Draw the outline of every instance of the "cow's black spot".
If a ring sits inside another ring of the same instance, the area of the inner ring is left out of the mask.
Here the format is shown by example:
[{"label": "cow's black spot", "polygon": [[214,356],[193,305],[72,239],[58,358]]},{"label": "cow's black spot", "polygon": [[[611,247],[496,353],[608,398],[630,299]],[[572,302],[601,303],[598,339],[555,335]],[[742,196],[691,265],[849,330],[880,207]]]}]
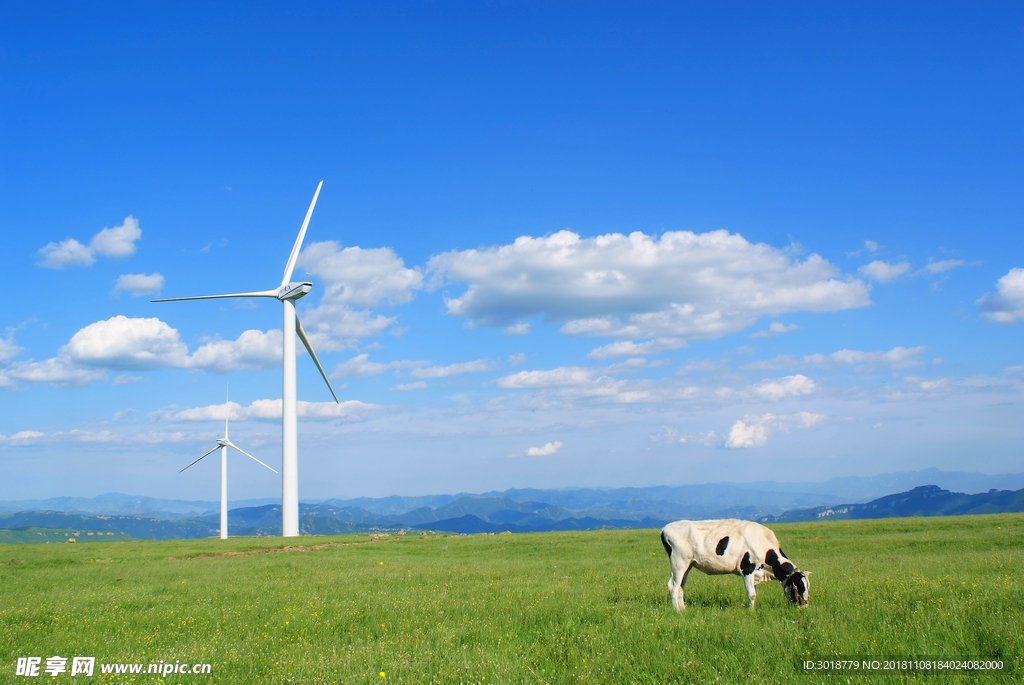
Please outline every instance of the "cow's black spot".
[{"label": "cow's black spot", "polygon": [[777,580],[784,581],[795,570],[795,566],[787,561],[783,562],[778,553],[773,549],[768,550],[765,561],[772,569],[773,574]]},{"label": "cow's black spot", "polygon": [[671,546],[667,542],[665,533],[666,532],[662,531],[661,536],[661,540],[664,548],[670,559],[672,554],[672,550]]},{"label": "cow's black spot", "polygon": [[740,567],[741,571],[744,576],[750,575],[756,568],[756,564],[751,561],[749,552],[746,552],[740,562]]},{"label": "cow's black spot", "polygon": [[779,552],[780,555],[784,558],[788,559],[788,557],[780,547]]},{"label": "cow's black spot", "polygon": [[718,543],[716,547],[716,554],[721,557],[725,552],[728,546],[730,538],[727,536],[721,539]]}]

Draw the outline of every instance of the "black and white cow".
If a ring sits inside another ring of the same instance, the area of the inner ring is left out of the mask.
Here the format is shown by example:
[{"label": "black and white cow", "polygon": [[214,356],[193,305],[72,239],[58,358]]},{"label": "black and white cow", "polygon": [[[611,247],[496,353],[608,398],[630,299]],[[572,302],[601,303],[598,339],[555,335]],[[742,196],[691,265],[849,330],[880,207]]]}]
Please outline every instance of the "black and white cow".
[{"label": "black and white cow", "polygon": [[678,610],[684,609],[683,587],[691,567],[710,575],[735,574],[743,578],[751,609],[755,605],[756,585],[769,580],[782,581],[784,593],[789,601],[802,607],[809,602],[809,572],[800,571],[783,553],[775,535],[771,530],[757,523],[735,519],[678,522],[667,524],[661,532],[661,540],[670,560],[671,572],[668,587],[673,606]]}]

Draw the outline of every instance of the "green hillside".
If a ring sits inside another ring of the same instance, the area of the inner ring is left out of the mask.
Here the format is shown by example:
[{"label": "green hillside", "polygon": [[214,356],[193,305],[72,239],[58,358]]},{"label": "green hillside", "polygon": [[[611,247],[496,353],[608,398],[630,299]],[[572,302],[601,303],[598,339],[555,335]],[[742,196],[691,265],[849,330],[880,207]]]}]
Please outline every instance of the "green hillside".
[{"label": "green hillside", "polygon": [[666,683],[905,682],[905,674],[805,678],[795,672],[794,657],[929,655],[1002,658],[1006,671],[943,676],[933,682],[1021,682],[1024,641],[1019,624],[1024,611],[1024,514],[997,515],[780,524],[773,526],[787,554],[812,576],[810,606],[803,610],[787,605],[778,582],[760,586],[757,609],[749,612],[740,578],[691,573],[685,592],[688,609],[675,613],[667,599],[668,563],[656,529],[468,536],[419,535],[258,538],[141,541],[79,545],[4,545],[0,556],[0,681],[13,683],[18,656],[94,656],[97,662],[95,682],[162,682],[154,676],[103,676],[100,663],[210,663],[210,676],[169,676],[166,682],[197,683]]}]

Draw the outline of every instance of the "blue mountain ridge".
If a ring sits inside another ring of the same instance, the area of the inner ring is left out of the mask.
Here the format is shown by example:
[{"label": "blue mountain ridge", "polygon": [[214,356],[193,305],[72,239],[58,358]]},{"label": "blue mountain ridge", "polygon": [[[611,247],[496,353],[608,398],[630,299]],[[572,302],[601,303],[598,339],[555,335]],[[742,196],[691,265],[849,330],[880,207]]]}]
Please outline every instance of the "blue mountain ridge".
[{"label": "blue mountain ridge", "polygon": [[[539,502],[522,502],[505,498],[472,496],[460,498],[439,508],[420,507],[404,514],[379,515],[361,508],[304,503],[300,505],[300,532],[323,535],[407,529],[472,534],[510,531],[515,533],[626,528],[659,528],[675,518],[630,515],[597,517]],[[1024,489],[1013,491],[991,489],[988,493],[969,494],[950,492],[932,484],[867,502],[793,510],[777,515],[756,516],[742,507],[717,511],[713,518],[736,517],[769,523],[856,518],[872,518],[1024,512]],[[110,531],[141,539],[168,539],[216,536],[219,514],[176,520],[129,516],[94,516],[48,511],[30,511],[0,514],[0,529],[41,528]],[[229,510],[229,532],[233,535],[278,535],[280,531],[280,505],[267,505]]]},{"label": "blue mountain ridge", "polygon": [[[380,516],[405,516],[419,510],[422,523],[433,519],[431,513],[464,498],[498,499],[541,503],[599,518],[637,518],[657,514],[669,517],[695,516],[720,510],[759,511],[762,516],[777,515],[789,510],[833,505],[838,502],[862,503],[895,492],[909,491],[920,485],[933,485],[956,492],[981,493],[991,489],[1014,490],[1024,488],[1024,473],[992,475],[968,472],[948,472],[932,468],[919,471],[893,473],[867,477],[841,477],[822,482],[794,482],[760,481],[745,483],[715,483],[616,488],[514,489],[477,494],[467,493],[409,496],[338,498],[305,502],[343,509],[356,509]],[[31,511],[53,511],[84,515],[136,516],[166,519],[189,519],[219,512],[219,501],[177,500],[114,493],[91,497],[61,497],[38,500],[0,501],[0,513]],[[278,503],[279,497],[231,501],[231,509],[263,506]]]},{"label": "blue mountain ridge", "polygon": [[948,516],[999,513],[1024,512],[1024,489],[1013,491],[991,489],[988,493],[969,494],[953,492],[931,485],[917,487],[909,491],[890,495],[865,503],[854,503],[790,511],[777,516],[768,516],[758,519],[764,523],[771,523],[855,519],[869,519],[920,516]]}]

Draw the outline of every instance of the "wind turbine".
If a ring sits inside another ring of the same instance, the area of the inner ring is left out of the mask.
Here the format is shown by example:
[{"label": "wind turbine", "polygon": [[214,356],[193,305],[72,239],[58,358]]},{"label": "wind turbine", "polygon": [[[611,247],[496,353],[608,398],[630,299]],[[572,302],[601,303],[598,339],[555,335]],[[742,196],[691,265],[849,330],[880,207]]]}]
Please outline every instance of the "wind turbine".
[{"label": "wind turbine", "polygon": [[307,227],[314,209],[323,181],[320,180],[287,262],[280,286],[272,290],[218,295],[160,299],[152,302],[161,302],[242,297],[262,297],[275,298],[281,301],[284,309],[283,328],[282,446],[282,535],[286,537],[299,536],[297,442],[297,408],[296,389],[295,336],[290,333],[294,330],[310,355],[328,386],[336,402],[340,404],[319,361],[295,313],[295,301],[309,293],[313,283],[290,281]]},{"label": "wind turbine", "polygon": [[220,539],[228,539],[227,480],[227,448],[231,447],[242,453],[273,472],[279,473],[274,469],[230,442],[228,435],[228,419],[226,415],[224,438],[216,438],[217,446],[184,468],[180,472],[186,470],[217,450],[221,449],[221,488],[220,511]]}]

